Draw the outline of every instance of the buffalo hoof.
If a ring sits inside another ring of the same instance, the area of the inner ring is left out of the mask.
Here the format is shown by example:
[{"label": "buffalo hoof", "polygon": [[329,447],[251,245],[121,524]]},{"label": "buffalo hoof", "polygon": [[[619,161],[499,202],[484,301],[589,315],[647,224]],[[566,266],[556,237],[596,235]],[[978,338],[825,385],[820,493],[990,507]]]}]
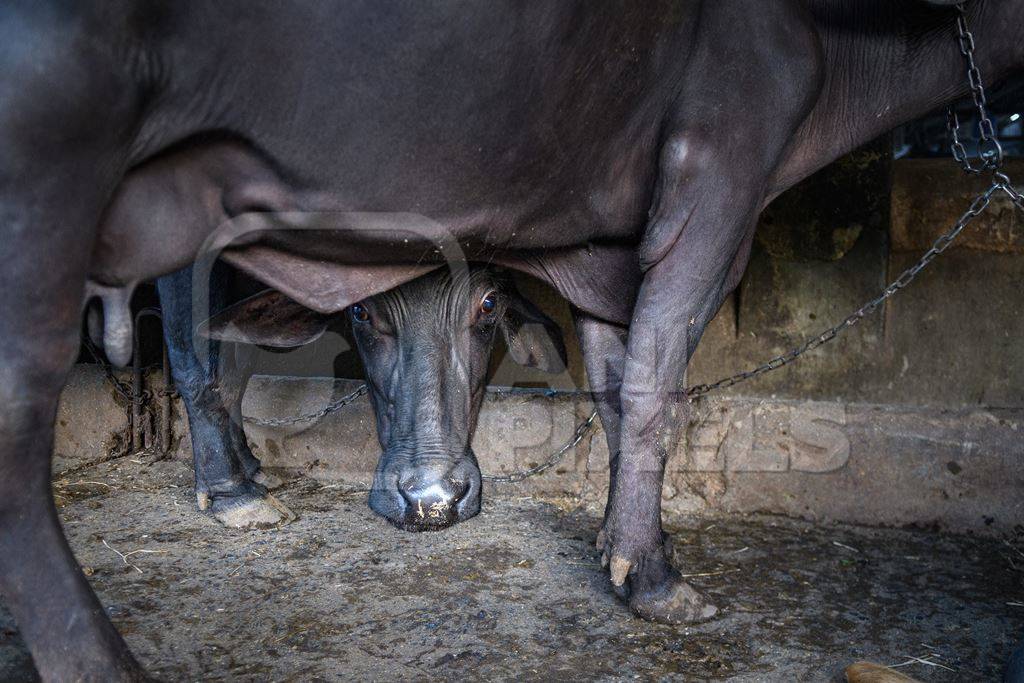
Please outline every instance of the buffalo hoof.
[{"label": "buffalo hoof", "polygon": [[634,555],[637,559],[632,562],[613,552],[609,558],[610,545],[606,539],[601,565],[609,567],[613,587],[617,595],[628,603],[634,614],[648,621],[670,624],[689,624],[703,622],[714,618],[719,610],[682,579],[679,573],[669,564],[664,546]]},{"label": "buffalo hoof", "polygon": [[242,496],[226,498],[214,498],[210,505],[210,511],[215,519],[226,527],[242,529],[263,529],[281,526],[294,521],[297,517],[290,509],[269,493],[262,496],[247,494]]},{"label": "buffalo hoof", "polygon": [[261,485],[270,491],[278,488],[283,485],[283,481],[280,477],[268,473],[261,469],[259,469],[251,478],[253,482]]},{"label": "buffalo hoof", "polygon": [[630,608],[636,615],[646,620],[660,623],[673,624],[699,623],[713,619],[719,611],[715,606],[709,603],[694,589],[673,572],[674,576],[652,588],[640,591],[632,590],[628,600]]},{"label": "buffalo hoof", "polygon": [[917,680],[888,667],[868,662],[857,662],[845,668],[845,676],[848,683],[917,683]]}]

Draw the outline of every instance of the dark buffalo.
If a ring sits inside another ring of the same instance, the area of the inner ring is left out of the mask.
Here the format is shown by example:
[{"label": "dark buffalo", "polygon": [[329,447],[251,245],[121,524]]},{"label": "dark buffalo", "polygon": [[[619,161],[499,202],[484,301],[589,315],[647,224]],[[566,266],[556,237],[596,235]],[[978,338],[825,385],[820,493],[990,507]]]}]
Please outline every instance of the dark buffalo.
[{"label": "dark buffalo", "polygon": [[[0,586],[44,679],[134,679],[143,675],[88,586],[62,534],[49,489],[49,458],[57,397],[75,355],[86,284],[104,300],[108,354],[126,360],[124,300],[133,283],[177,270],[207,249],[314,311],[329,313],[413,279],[451,258],[502,263],[539,274],[581,310],[584,345],[615,462],[603,537],[613,579],[640,615],[675,621],[701,617],[708,609],[664,559],[659,503],[666,443],[674,437],[686,364],[706,324],[745,268],[756,216],[769,199],[854,146],[967,92],[953,30],[954,10],[907,0],[670,0],[479,2],[212,2],[11,0],[0,7],[0,286],[0,372],[4,409],[0,423]],[[990,80],[1024,63],[1024,0],[968,2],[980,69]]]},{"label": "dark buffalo", "polygon": [[[515,363],[555,373],[565,368],[565,347],[557,325],[520,294],[507,273],[476,265],[452,272],[440,269],[354,305],[342,317],[315,312],[274,291],[261,292],[223,311],[207,324],[205,335],[221,340],[287,348],[317,340],[335,319],[345,317],[365,369],[382,452],[369,499],[371,508],[400,528],[416,531],[440,529],[475,515],[480,508],[481,476],[470,442],[482,402],[489,359],[495,339],[501,337]],[[224,349],[217,341],[197,352],[193,319],[193,272],[188,268],[157,280],[173,374],[189,417],[199,507],[230,527],[263,527],[289,521],[293,514],[266,490],[278,481],[264,472],[248,447],[241,420],[241,399],[252,365],[235,361],[246,354]],[[226,268],[214,269],[209,305],[218,310],[233,289]]]}]

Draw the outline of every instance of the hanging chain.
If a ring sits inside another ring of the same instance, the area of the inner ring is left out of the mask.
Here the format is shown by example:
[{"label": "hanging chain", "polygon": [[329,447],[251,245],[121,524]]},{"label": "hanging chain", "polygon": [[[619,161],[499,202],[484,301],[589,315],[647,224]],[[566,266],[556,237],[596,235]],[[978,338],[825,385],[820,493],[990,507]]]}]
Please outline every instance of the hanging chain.
[{"label": "hanging chain", "polygon": [[967,68],[967,78],[975,108],[978,115],[978,153],[981,163],[980,167],[973,166],[966,149],[959,136],[960,122],[955,106],[950,106],[947,111],[947,126],[951,139],[951,150],[954,158],[968,174],[981,175],[985,170],[997,172],[1003,162],[1003,151],[992,122],[987,113],[987,101],[981,73],[974,60],[975,44],[973,34],[969,31],[966,21],[966,14],[962,4],[956,6],[957,16],[956,22],[958,46]]},{"label": "hanging chain", "polygon": [[910,284],[925,267],[948,247],[972,221],[988,207],[993,195],[999,190],[1005,192],[1019,209],[1024,210],[1024,195],[1015,189],[1009,177],[1000,170],[1003,160],[1003,151],[986,108],[987,102],[981,74],[974,60],[975,41],[966,23],[966,15],[962,5],[957,5],[957,42],[967,68],[967,80],[979,119],[978,130],[979,136],[978,151],[980,165],[974,167],[959,136],[960,123],[954,107],[948,109],[947,126],[951,136],[951,149],[953,157],[968,174],[979,175],[987,170],[992,172],[992,184],[977,196],[951,229],[939,237],[921,258],[891,283],[875,298],[837,324],[801,345],[750,370],[725,378],[713,383],[694,386],[686,390],[687,397],[692,400],[718,389],[724,389],[788,364],[808,352],[828,342],[872,313],[888,299]]},{"label": "hanging chain", "polygon": [[703,384],[690,387],[686,390],[687,398],[692,400],[716,390],[727,388],[788,364],[805,354],[832,340],[841,333],[855,325],[878,308],[881,304],[911,283],[917,276],[933,259],[946,250],[961,232],[969,225],[972,220],[986,209],[995,191],[1006,188],[1001,184],[995,183],[984,192],[976,197],[968,209],[961,216],[953,228],[936,239],[931,248],[914,265],[907,269],[884,289],[878,296],[848,316],[844,320],[794,349],[773,358],[763,364],[748,371],[739,373],[710,384]]},{"label": "hanging chain", "polygon": [[244,421],[261,426],[280,427],[315,421],[351,403],[367,392],[368,388],[366,384],[362,384],[354,391],[326,405],[316,412],[285,418],[267,418],[243,417]]},{"label": "hanging chain", "polygon": [[114,373],[111,364],[107,362],[99,350],[87,335],[82,338],[83,344],[93,358],[94,362],[100,366],[107,382],[126,402],[129,407],[134,399],[130,383],[120,380]]},{"label": "hanging chain", "polygon": [[[498,483],[515,483],[547,471],[561,461],[566,453],[577,445],[591,429],[598,414],[596,408],[586,419],[577,426],[569,440],[553,453],[542,463],[507,475],[482,475],[482,479]],[[276,427],[287,426],[315,421],[353,402],[368,391],[367,384],[362,384],[354,391],[328,404],[316,412],[287,418],[265,418],[243,417],[246,422],[262,426]]]},{"label": "hanging chain", "polygon": [[595,408],[586,420],[578,425],[571,438],[542,463],[507,475],[482,475],[483,480],[499,483],[515,483],[543,473],[553,467],[561,461],[565,454],[577,445],[590,430],[599,413]]}]

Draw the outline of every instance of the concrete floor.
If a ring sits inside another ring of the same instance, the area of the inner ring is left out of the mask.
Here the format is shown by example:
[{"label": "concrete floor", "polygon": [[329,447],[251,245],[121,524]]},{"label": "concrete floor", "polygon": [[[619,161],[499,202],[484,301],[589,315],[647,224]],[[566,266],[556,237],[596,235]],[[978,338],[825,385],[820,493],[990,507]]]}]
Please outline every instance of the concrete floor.
[{"label": "concrete floor", "polygon": [[[481,516],[442,533],[410,534],[389,527],[366,508],[365,496],[303,478],[290,481],[278,496],[301,516],[282,530],[229,532],[195,510],[189,468],[178,460],[148,466],[125,458],[73,474],[55,485],[70,540],[96,591],[141,662],[161,680],[250,680],[451,679],[459,676],[505,680],[664,678],[758,681],[831,680],[850,662],[864,658],[891,664],[918,657],[953,670],[916,663],[900,669],[924,681],[994,680],[1024,627],[1024,538],[984,539],[914,530],[873,529],[746,516],[670,520],[677,566],[724,610],[720,619],[695,627],[673,627],[639,622],[612,595],[592,544],[600,520],[593,510],[574,509],[573,502],[504,498],[490,486]],[[10,616],[0,611],[0,681],[33,680],[32,666]]]}]

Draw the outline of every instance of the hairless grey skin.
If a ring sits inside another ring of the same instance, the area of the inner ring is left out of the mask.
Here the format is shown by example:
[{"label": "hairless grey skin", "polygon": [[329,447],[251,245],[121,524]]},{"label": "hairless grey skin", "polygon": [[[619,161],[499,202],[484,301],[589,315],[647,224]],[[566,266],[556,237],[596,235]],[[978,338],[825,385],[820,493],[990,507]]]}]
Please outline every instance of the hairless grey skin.
[{"label": "hairless grey skin", "polygon": [[[598,347],[584,350],[610,369],[602,418],[618,421],[618,462],[602,534],[612,582],[641,616],[676,622],[705,617],[711,610],[666,561],[659,517],[664,458],[686,404],[680,400],[686,365],[706,325],[746,266],[757,213],[777,194],[846,151],[967,92],[953,34],[954,9],[910,0],[669,0],[437,2],[358,0],[327,2],[104,0],[9,0],[0,5],[0,350],[0,589],[45,680],[133,680],[144,675],[91,591],[62,534],[49,487],[53,423],[58,396],[76,353],[86,284],[104,300],[108,356],[125,362],[125,294],[134,283],[181,269],[207,248],[220,249],[225,260],[315,311],[328,314],[413,279],[444,262],[440,244],[455,246],[469,259],[520,268],[547,280],[580,310]],[[1024,64],[1024,0],[967,2],[981,72],[991,82]],[[628,326],[625,348],[614,344]]]},{"label": "hairless grey skin", "polygon": [[351,317],[356,344],[364,364],[383,451],[370,494],[371,509],[407,531],[441,528],[476,515],[480,507],[481,475],[470,444],[484,394],[490,352],[496,335],[502,336],[512,358],[521,364],[556,373],[565,368],[565,351],[556,325],[519,295],[509,280],[488,269],[473,269],[459,276],[441,270],[359,303],[352,308]]},{"label": "hairless grey skin", "polygon": [[[501,337],[515,363],[553,373],[565,368],[565,348],[557,325],[520,295],[507,274],[490,267],[472,266],[453,272],[438,270],[353,305],[346,313],[365,371],[382,451],[369,498],[370,508],[397,526],[410,531],[437,530],[476,515],[480,508],[481,476],[470,443],[484,395],[486,373],[495,339]],[[245,446],[239,420],[241,391],[246,375],[229,379],[202,368],[192,347],[192,328],[177,315],[190,298],[190,277],[184,272],[160,279],[161,303],[177,313],[165,318],[175,377],[189,410],[195,453],[197,496],[209,491],[214,515],[228,526],[260,525],[284,520],[289,513],[258,484],[259,464]],[[289,348],[321,337],[332,319],[270,291],[247,299],[221,312],[201,327],[211,339],[210,367],[222,356],[221,340]],[[239,458],[231,451],[240,447]]]}]

